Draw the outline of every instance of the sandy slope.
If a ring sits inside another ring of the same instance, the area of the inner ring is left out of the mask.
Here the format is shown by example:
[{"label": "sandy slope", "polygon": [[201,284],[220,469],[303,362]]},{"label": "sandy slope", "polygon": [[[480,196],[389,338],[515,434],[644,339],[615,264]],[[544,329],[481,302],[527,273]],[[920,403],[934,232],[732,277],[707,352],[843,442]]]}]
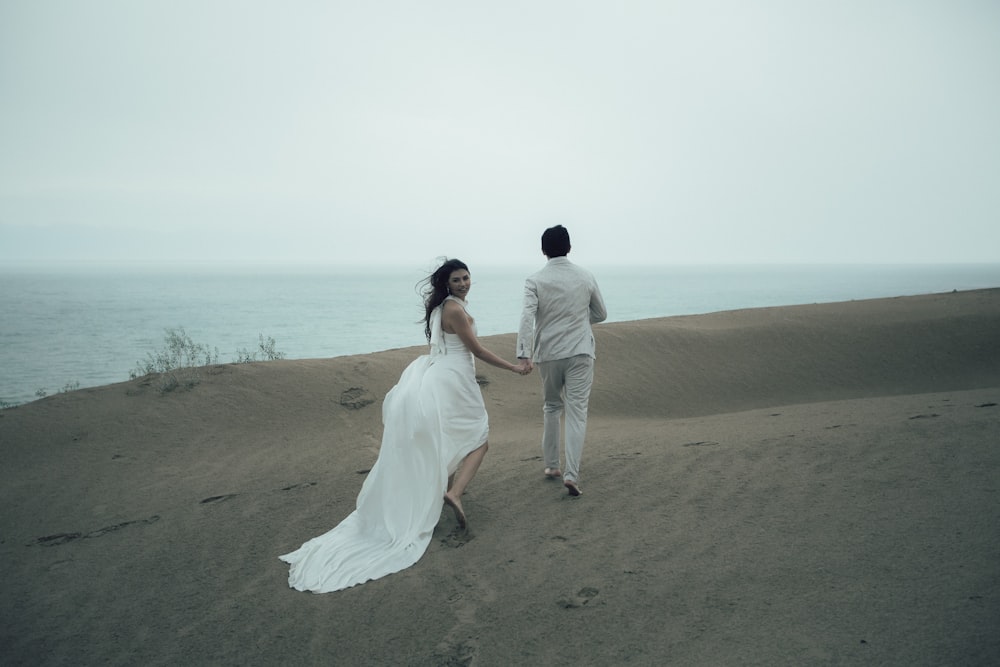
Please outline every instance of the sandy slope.
[{"label": "sandy slope", "polygon": [[[752,310],[604,325],[598,328],[598,364],[581,499],[541,478],[539,381],[480,366],[492,430],[490,455],[464,499],[473,530],[458,536],[447,512],[424,559],[407,571],[339,593],[315,596],[289,590],[278,557],[346,516],[379,447],[381,399],[420,347],[335,359],[287,361],[200,369],[196,387],[161,394],[153,378],[63,394],[0,412],[2,573],[0,663],[29,665],[238,664],[997,664],[1000,660],[1000,362],[1000,289],[929,296]],[[489,347],[510,357],[512,335],[486,338]]]}]

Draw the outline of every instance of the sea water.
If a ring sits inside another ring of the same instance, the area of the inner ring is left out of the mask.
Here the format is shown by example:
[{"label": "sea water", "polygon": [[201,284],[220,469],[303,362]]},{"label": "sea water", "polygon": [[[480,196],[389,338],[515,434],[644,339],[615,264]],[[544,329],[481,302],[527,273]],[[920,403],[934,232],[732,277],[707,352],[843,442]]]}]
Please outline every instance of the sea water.
[{"label": "sea water", "polygon": [[[232,362],[243,352],[257,350],[261,338],[274,340],[275,350],[290,359],[323,358],[424,345],[421,300],[416,288],[424,274],[421,268],[292,266],[83,266],[54,268],[26,265],[0,268],[0,405],[16,405],[59,391],[124,381],[150,355],[164,348],[167,329],[182,330],[196,343],[218,352],[218,362]],[[1000,286],[1000,264],[979,265],[845,265],[590,267],[600,284],[612,322],[736,309],[912,295]],[[468,300],[481,337],[517,330],[525,276],[540,266],[472,267],[473,287]],[[512,359],[513,350],[496,349],[497,354]]]}]

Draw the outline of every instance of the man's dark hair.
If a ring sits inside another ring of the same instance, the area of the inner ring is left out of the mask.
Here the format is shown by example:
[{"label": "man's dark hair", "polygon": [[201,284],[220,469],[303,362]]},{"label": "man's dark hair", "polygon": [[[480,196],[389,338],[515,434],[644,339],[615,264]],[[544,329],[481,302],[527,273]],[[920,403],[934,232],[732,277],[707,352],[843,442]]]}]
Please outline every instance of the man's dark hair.
[{"label": "man's dark hair", "polygon": [[561,225],[556,225],[545,230],[541,238],[541,244],[543,253],[549,258],[566,256],[571,249],[570,237],[567,229]]}]

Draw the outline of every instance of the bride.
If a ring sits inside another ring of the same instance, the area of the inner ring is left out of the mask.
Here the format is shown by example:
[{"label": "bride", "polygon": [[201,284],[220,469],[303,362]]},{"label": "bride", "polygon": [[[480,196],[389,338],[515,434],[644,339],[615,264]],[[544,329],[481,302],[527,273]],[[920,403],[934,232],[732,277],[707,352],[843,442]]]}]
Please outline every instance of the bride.
[{"label": "bride", "polygon": [[279,558],[290,564],[289,587],[319,593],[336,591],[405,569],[415,563],[425,552],[445,502],[452,508],[460,529],[467,528],[461,496],[476,473],[488,449],[488,419],[481,392],[475,377],[475,359],[525,376],[531,369],[525,362],[514,366],[482,346],[477,337],[474,320],[468,313],[466,299],[472,283],[468,267],[456,258],[446,261],[424,281],[425,333],[431,349],[411,363],[384,399],[382,415],[384,429],[378,458],[361,488],[354,511],[333,529],[304,543],[300,548]]}]

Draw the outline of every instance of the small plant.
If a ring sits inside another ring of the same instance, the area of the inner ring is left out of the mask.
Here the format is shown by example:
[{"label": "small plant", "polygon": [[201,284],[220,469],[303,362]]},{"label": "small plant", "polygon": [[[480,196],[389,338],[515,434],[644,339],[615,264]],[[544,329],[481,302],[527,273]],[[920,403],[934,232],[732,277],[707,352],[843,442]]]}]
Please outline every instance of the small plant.
[{"label": "small plant", "polygon": [[160,376],[160,392],[168,392],[179,387],[190,388],[199,383],[200,377],[196,368],[218,362],[218,348],[213,351],[204,345],[195,343],[182,327],[165,330],[165,347],[154,353],[148,353],[145,362],[137,362],[136,368],[130,372],[130,379],[156,374]]},{"label": "small plant", "polygon": [[259,361],[270,361],[284,359],[286,355],[282,352],[276,351],[276,343],[274,337],[269,337],[265,338],[263,334],[259,334],[259,341],[258,350],[251,352],[245,348],[237,350],[237,356],[233,363],[249,363]]},{"label": "small plant", "polygon": [[[73,382],[67,382],[60,391],[60,393],[65,393],[74,391],[80,388],[80,381],[75,381]],[[36,398],[46,398],[49,394],[45,388],[39,388],[35,390],[34,394]],[[17,404],[6,404],[0,401],[0,408],[7,407],[11,407]]]}]

